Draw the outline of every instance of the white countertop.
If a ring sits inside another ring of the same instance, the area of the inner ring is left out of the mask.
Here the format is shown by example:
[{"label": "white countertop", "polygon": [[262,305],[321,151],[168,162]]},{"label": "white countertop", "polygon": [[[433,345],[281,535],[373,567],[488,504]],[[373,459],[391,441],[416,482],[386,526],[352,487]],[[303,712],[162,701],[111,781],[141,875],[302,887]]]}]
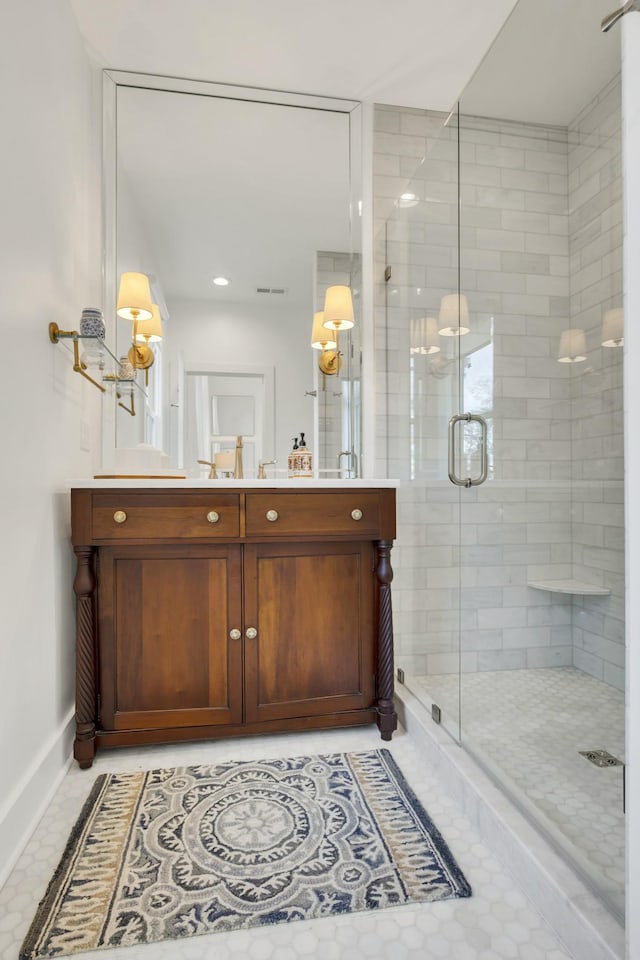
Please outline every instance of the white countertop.
[{"label": "white countertop", "polygon": [[276,488],[292,490],[321,489],[342,489],[353,488],[366,489],[399,487],[401,481],[394,479],[276,479],[259,480],[255,479],[237,480],[204,480],[173,478],[154,479],[145,477],[108,479],[86,478],[66,481],[67,489],[120,489],[124,488],[173,489],[209,489],[240,490],[250,488],[254,489],[264,487],[265,490]]}]

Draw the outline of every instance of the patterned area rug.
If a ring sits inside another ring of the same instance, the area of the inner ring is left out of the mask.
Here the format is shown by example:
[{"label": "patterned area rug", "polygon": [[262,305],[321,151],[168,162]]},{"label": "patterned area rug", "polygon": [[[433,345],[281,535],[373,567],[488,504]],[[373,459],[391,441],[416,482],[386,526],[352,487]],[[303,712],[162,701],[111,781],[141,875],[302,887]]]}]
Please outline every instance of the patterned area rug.
[{"label": "patterned area rug", "polygon": [[470,888],[449,850],[386,749],[254,762],[240,762],[99,776],[83,810],[21,950],[20,959],[63,956],[82,951],[176,938],[422,901],[470,896]]}]

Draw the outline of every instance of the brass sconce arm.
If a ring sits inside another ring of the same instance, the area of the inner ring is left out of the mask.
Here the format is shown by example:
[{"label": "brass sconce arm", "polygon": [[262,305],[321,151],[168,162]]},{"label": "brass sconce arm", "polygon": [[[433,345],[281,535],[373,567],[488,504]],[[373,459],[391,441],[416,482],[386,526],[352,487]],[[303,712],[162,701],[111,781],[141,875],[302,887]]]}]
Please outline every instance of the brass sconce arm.
[{"label": "brass sconce arm", "polygon": [[51,322],[49,325],[49,338],[51,342],[55,344],[59,343],[60,339],[73,339],[73,351],[74,357],[73,370],[78,373],[95,386],[102,392],[106,392],[105,388],[90,376],[86,371],[86,365],[81,362],[79,352],[78,337],[80,336],[78,331],[65,331],[60,329],[57,323]]},{"label": "brass sconce arm", "polygon": [[134,395],[132,390],[130,397],[130,407],[121,402],[121,398],[122,394],[119,392],[117,392],[118,406],[120,407],[132,416],[136,415],[134,400]]}]

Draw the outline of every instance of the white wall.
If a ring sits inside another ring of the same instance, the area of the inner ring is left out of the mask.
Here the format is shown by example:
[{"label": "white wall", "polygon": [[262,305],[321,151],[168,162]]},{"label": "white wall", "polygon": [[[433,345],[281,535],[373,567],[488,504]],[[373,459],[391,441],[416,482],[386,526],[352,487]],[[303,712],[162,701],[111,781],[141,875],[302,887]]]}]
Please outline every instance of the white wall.
[{"label": "white wall", "polygon": [[[313,454],[315,441],[313,434],[313,398],[304,395],[313,388],[313,364],[315,352],[310,349],[311,312],[294,304],[281,303],[267,304],[223,302],[213,306],[210,302],[169,300],[171,319],[163,346],[171,368],[175,367],[177,353],[182,352],[186,366],[193,368],[194,363],[212,364],[216,363],[270,366],[275,368],[276,450],[277,465],[275,469],[286,472],[288,454],[292,446],[292,439],[303,431]],[[185,469],[189,475],[196,465],[184,464]]]},{"label": "white wall", "polygon": [[3,355],[1,421],[2,436],[0,570],[0,863],[0,883],[68,761],[74,693],[73,558],[69,542],[68,501],[63,479],[90,475],[97,465],[100,446],[100,393],[72,370],[72,357],[64,345],[51,345],[47,333],[48,322],[56,321],[62,329],[77,328],[83,306],[101,306],[100,119],[100,78],[88,62],[67,0],[32,0],[4,6],[0,39],[0,91],[2,214],[0,221],[0,325]]},{"label": "white wall", "polygon": [[627,867],[627,960],[640,957],[640,849],[640,642],[640,590],[640,507],[637,493],[640,488],[640,435],[636,418],[640,407],[640,379],[636,373],[640,358],[640,193],[640,23],[640,14],[633,13],[626,16],[622,23],[623,91],[623,162],[625,229],[624,273],[625,297],[625,462],[627,551],[626,560],[626,619],[628,640],[626,654]]}]

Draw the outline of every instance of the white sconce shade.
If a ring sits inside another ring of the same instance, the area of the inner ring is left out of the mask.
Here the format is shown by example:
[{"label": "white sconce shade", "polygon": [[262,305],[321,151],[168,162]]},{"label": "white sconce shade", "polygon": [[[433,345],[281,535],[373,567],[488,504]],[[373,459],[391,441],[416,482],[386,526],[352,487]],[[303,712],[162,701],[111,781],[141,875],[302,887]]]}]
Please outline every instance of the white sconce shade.
[{"label": "white sconce shade", "polygon": [[434,317],[428,317],[413,318],[411,324],[411,340],[410,353],[416,355],[427,355],[436,353],[440,351],[438,339],[438,323]]},{"label": "white sconce shade", "polygon": [[624,316],[622,308],[615,308],[605,312],[603,320],[602,331],[602,341],[601,345],[604,347],[620,347],[624,345]]},{"label": "white sconce shade", "polygon": [[138,320],[136,334],[135,338],[136,342],[141,342],[145,343],[152,342],[157,342],[162,340],[162,324],[159,309],[157,304],[152,304],[152,318],[148,320]]},{"label": "white sconce shade", "polygon": [[144,274],[132,272],[125,272],[121,276],[116,311],[119,316],[133,321],[148,320],[152,319],[152,309],[150,288],[148,277]]},{"label": "white sconce shade", "polygon": [[324,325],[324,311],[319,311],[314,314],[311,338],[311,347],[315,349],[324,350],[335,350],[337,345],[336,340],[332,338],[331,332]]},{"label": "white sconce shade", "polygon": [[328,288],[325,297],[323,326],[335,331],[350,329],[354,326],[354,312],[350,287],[343,285],[336,285]]},{"label": "white sconce shade", "polygon": [[442,296],[439,315],[439,327],[438,331],[441,336],[461,336],[470,333],[468,302],[466,296],[458,293]]},{"label": "white sconce shade", "polygon": [[563,331],[561,335],[558,356],[558,362],[567,363],[581,362],[586,360],[586,350],[585,335],[582,329],[576,328]]}]

